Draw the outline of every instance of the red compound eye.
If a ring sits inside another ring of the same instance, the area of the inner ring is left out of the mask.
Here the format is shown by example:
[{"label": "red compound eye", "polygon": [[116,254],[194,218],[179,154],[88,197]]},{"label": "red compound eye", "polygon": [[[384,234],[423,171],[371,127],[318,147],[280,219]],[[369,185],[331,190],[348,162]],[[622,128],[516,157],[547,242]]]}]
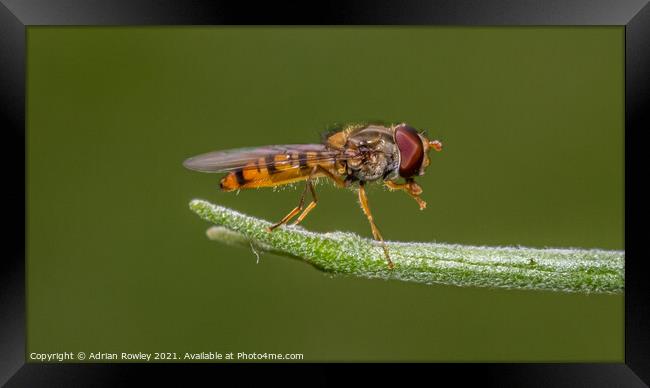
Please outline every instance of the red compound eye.
[{"label": "red compound eye", "polygon": [[418,174],[424,158],[424,147],[420,137],[415,129],[405,124],[400,124],[395,131],[395,141],[400,153],[400,159],[399,176],[406,178],[411,177]]}]

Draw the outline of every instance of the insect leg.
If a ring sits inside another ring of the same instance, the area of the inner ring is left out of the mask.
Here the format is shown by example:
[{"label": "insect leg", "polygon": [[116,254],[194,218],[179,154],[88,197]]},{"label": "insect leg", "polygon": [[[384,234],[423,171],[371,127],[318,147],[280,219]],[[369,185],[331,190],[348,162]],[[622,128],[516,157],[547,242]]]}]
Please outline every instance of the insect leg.
[{"label": "insect leg", "polygon": [[317,204],[317,198],[315,190],[313,185],[310,179],[308,179],[306,183],[310,190],[312,195],[312,200],[310,203],[299,216],[295,222],[294,221],[293,225],[296,225],[300,223],[309,213]]},{"label": "insect leg", "polygon": [[302,194],[299,205],[296,207],[278,222],[275,224],[266,229],[270,232],[274,230],[274,229],[286,223],[302,210],[302,204],[304,197],[304,193]]},{"label": "insect leg", "polygon": [[384,182],[387,187],[392,190],[403,190],[413,198],[419,204],[420,210],[424,210],[428,204],[419,197],[422,192],[422,188],[412,179],[407,179],[407,182],[402,184],[391,181],[386,181]]},{"label": "insect leg", "polygon": [[[318,164],[312,172],[312,176],[315,172],[319,171],[332,180],[337,186],[342,187],[347,187],[348,183],[342,178],[334,174],[329,170],[325,168]],[[306,181],[309,186],[312,196],[313,200],[293,224],[296,225],[300,223],[309,213],[316,206],[318,201],[314,187],[310,180]]]},{"label": "insect leg", "polygon": [[298,206],[297,206],[292,210],[278,222],[275,224],[267,228],[267,229],[270,233],[272,231],[276,228],[286,223],[290,220],[303,209],[304,198],[306,193],[307,187],[307,185],[300,198]]},{"label": "insect leg", "polygon": [[373,235],[374,238],[379,241],[384,251],[388,266],[392,269],[394,265],[390,258],[387,246],[386,245],[382,236],[374,222],[374,220],[369,207],[367,197],[365,191],[364,183],[360,181],[358,193],[361,206],[363,211],[367,217],[370,224]]},{"label": "insect leg", "polygon": [[348,186],[348,183],[342,178],[334,174],[329,170],[319,165],[316,167],[329,178],[339,187],[340,187],[344,188]]},{"label": "insect leg", "polygon": [[[304,199],[308,188],[310,188],[315,200],[315,192],[311,183],[311,180],[317,168],[315,166],[307,179],[305,187],[300,197],[299,204],[277,223],[267,228],[269,232],[291,220],[294,217],[303,210]],[[313,201],[309,204],[308,211],[316,205],[312,205]],[[305,213],[302,218],[307,215]]]}]

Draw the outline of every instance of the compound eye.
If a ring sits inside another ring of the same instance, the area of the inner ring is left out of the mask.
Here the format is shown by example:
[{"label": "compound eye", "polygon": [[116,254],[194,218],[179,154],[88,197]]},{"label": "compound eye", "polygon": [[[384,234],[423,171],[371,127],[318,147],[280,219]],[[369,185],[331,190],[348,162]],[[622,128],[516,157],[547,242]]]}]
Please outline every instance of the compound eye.
[{"label": "compound eye", "polygon": [[395,141],[400,153],[400,159],[399,176],[406,178],[411,177],[417,174],[421,168],[424,157],[424,147],[421,139],[417,131],[413,128],[405,124],[400,124],[395,131]]}]

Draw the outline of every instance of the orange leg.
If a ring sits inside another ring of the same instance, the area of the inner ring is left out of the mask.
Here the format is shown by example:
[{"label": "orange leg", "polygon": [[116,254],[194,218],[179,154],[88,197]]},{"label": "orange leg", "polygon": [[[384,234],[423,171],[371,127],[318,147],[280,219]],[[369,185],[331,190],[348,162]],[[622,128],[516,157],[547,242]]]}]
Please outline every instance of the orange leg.
[{"label": "orange leg", "polygon": [[297,214],[302,210],[302,207],[304,199],[304,195],[303,193],[300,200],[299,205],[292,210],[284,217],[278,222],[275,224],[267,228],[268,231],[271,232],[278,227],[288,222],[289,221]]},{"label": "orange leg", "polygon": [[344,179],[321,166],[317,166],[318,170],[333,181],[338,187],[344,188],[348,186],[348,184]]},{"label": "orange leg", "polygon": [[[296,225],[300,223],[309,213],[312,209],[316,207],[318,201],[315,190],[311,182],[308,179],[308,184],[313,198],[312,202],[306,207],[302,213],[298,218],[292,225]],[[342,187],[347,187],[345,180],[319,165],[317,165],[312,172],[312,175],[319,171],[332,180],[337,186]]]},{"label": "orange leg", "polygon": [[293,224],[294,225],[296,225],[300,223],[309,213],[317,204],[317,198],[315,190],[311,181],[309,180],[308,179],[307,183],[312,195],[312,200],[310,203],[304,210]]},{"label": "orange leg", "polygon": [[299,213],[303,210],[304,199],[308,188],[310,189],[314,199],[305,210],[298,219],[295,224],[301,221],[306,215],[315,205],[315,191],[311,182],[312,177],[317,170],[317,166],[315,166],[307,179],[305,187],[299,201],[299,204],[277,223],[267,228],[268,231],[270,232],[282,225],[288,222]]},{"label": "orange leg", "polygon": [[[299,200],[299,204],[277,223],[269,227],[267,231],[272,231],[278,227],[288,222],[299,213],[302,212],[293,224],[293,226],[303,221],[306,217],[316,206],[318,201],[314,187],[312,183],[312,180],[316,173],[320,172],[333,181],[338,187],[347,187],[348,185],[346,181],[320,165],[313,166],[313,168],[306,182],[305,188]],[[312,196],[312,200],[306,208],[303,208],[304,198],[308,188],[311,192]]]},{"label": "orange leg", "polygon": [[363,211],[367,217],[371,227],[372,233],[374,238],[379,241],[384,251],[388,266],[392,269],[394,265],[390,258],[387,246],[386,245],[382,236],[374,222],[374,220],[369,207],[367,197],[365,191],[364,183],[362,181],[359,185],[359,189],[358,193],[361,206]]},{"label": "orange leg", "polygon": [[392,181],[386,181],[384,182],[387,187],[392,190],[403,190],[413,198],[419,204],[420,210],[424,210],[428,204],[420,198],[420,194],[422,193],[422,189],[414,180],[410,179],[405,183],[400,184]]}]

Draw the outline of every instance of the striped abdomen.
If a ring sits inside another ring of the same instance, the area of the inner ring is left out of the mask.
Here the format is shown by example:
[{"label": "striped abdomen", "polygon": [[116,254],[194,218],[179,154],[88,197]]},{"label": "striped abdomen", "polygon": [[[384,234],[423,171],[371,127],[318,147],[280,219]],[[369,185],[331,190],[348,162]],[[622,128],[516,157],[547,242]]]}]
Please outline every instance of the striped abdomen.
[{"label": "striped abdomen", "polygon": [[[339,152],[328,149],[324,144],[295,144],[293,145],[279,145],[218,151],[200,155],[188,159],[183,163],[186,168],[203,172],[227,172],[227,175],[222,178],[220,184],[221,189],[228,191],[248,188],[269,187],[286,184],[307,179],[316,165],[330,171],[334,171]],[[317,171],[314,176],[322,175],[322,171]]]},{"label": "striped abdomen", "polygon": [[[291,151],[287,153],[270,154],[251,161],[245,165],[230,172],[220,180],[220,186],[222,190],[227,191],[250,188],[270,187],[287,184],[307,179],[316,165],[320,166],[325,169],[331,171],[335,169],[335,160],[331,152],[310,151],[306,152]],[[322,172],[318,169],[313,176],[323,176]]]}]

